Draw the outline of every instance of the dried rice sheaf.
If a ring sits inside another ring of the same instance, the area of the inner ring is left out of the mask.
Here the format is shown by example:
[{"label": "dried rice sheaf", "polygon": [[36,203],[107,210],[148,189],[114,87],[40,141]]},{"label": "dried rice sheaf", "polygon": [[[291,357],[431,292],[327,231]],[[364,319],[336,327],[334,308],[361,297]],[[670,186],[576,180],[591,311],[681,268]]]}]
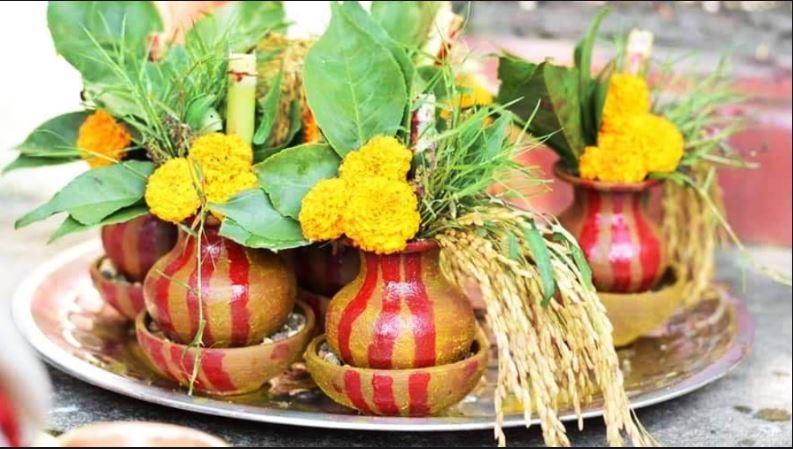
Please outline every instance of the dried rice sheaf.
[{"label": "dried rice sheaf", "polygon": [[281,83],[281,91],[278,114],[267,146],[282,146],[289,135],[290,127],[290,110],[293,100],[298,102],[304,123],[314,119],[305,117],[310,111],[306,99],[302,76],[305,58],[307,52],[315,41],[304,39],[291,39],[279,33],[271,33],[257,45],[257,53],[265,58],[258,66],[258,82],[256,95],[258,99],[265,96],[269,90],[272,82],[277,76],[283,65],[283,77]]},{"label": "dried rice sheaf", "polygon": [[[567,447],[570,443],[558,413],[558,405],[564,402],[571,403],[579,416],[578,427],[584,426],[579,411],[597,391],[603,398],[608,443],[620,447],[627,436],[634,445],[647,446],[658,444],[641,426],[635,418],[623,385],[623,377],[611,336],[612,328],[603,305],[592,287],[587,286],[571,254],[570,242],[552,240],[558,225],[552,219],[506,206],[494,206],[460,217],[452,228],[435,237],[442,248],[441,259],[446,275],[462,289],[474,280],[486,305],[487,319],[497,344],[499,372],[495,400],[497,418],[496,437],[501,445],[506,444],[502,429],[504,404],[517,401],[528,423],[533,412],[538,415],[546,445]],[[532,245],[525,238],[531,226],[539,227],[551,256],[551,265],[559,293],[546,305],[542,305],[542,282],[531,252]],[[502,243],[510,240],[511,252]]]},{"label": "dried rice sheaf", "polygon": [[[663,238],[666,243],[668,260],[673,264],[686,268],[687,282],[684,293],[685,307],[695,306],[712,291],[715,274],[715,251],[718,245],[726,240],[713,209],[713,205],[724,216],[722,192],[718,182],[714,178],[707,193],[711,204],[694,188],[672,182],[663,183],[662,206],[663,213],[662,230]],[[692,180],[698,185],[705,183],[709,175],[710,167],[700,163],[691,173]]]}]

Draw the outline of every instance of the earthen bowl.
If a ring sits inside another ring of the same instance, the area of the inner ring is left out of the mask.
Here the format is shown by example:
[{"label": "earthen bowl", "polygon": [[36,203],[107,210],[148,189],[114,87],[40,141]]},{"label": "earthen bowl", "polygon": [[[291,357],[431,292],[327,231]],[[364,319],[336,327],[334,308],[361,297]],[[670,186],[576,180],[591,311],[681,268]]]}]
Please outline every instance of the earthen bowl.
[{"label": "earthen bowl", "polygon": [[405,369],[378,369],[358,368],[348,365],[340,365],[324,360],[318,351],[325,341],[325,336],[316,337],[309,346],[305,355],[307,368],[315,382],[327,396],[336,402],[369,415],[398,416],[427,416],[436,414],[457,403],[474,389],[486,369],[488,356],[488,343],[483,330],[479,328],[471,348],[471,354],[457,362],[432,367]]},{"label": "earthen bowl", "polygon": [[141,282],[131,282],[121,275],[117,278],[104,276],[100,268],[105,261],[107,261],[112,264],[106,256],[102,256],[94,263],[90,266],[90,274],[93,284],[105,302],[126,318],[130,320],[135,320],[138,315],[145,309],[142,284]]},{"label": "earthen bowl", "polygon": [[258,390],[269,380],[288,370],[291,364],[299,359],[312,335],[315,324],[315,315],[311,308],[304,303],[298,301],[296,308],[305,318],[305,324],[295,335],[281,340],[242,347],[228,348],[197,348],[175,343],[160,333],[151,331],[151,317],[144,311],[137,317],[136,324],[137,339],[143,352],[156,370],[162,375],[183,386],[189,386],[196,356],[200,352],[200,367],[194,386],[197,391],[214,396],[226,396],[243,394]]},{"label": "earthen bowl", "polygon": [[679,274],[678,270],[670,269],[662,279],[659,286],[647,292],[635,293],[612,293],[598,292],[600,299],[606,308],[608,317],[613,327],[613,341],[615,346],[624,346],[653,331],[666,322],[676,311],[684,299],[685,278]]}]

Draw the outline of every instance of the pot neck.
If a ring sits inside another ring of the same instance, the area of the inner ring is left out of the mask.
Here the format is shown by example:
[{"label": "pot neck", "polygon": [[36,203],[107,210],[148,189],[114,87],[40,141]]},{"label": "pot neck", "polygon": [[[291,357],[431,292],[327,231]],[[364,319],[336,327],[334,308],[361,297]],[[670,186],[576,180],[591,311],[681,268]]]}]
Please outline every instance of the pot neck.
[{"label": "pot neck", "polygon": [[658,179],[648,179],[641,182],[633,183],[622,183],[606,182],[595,180],[584,179],[574,175],[559,162],[554,165],[554,173],[557,178],[573,186],[576,191],[581,190],[592,190],[604,193],[622,193],[626,194],[633,193],[642,193],[659,184]]}]

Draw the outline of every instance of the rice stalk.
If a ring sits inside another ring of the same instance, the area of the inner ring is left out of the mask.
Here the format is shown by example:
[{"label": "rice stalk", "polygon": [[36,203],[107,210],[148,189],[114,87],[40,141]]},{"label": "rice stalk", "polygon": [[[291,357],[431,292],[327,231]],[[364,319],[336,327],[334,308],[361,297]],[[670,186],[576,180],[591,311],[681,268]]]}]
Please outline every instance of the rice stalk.
[{"label": "rice stalk", "polygon": [[[581,409],[598,390],[603,397],[608,443],[614,446],[624,445],[626,436],[636,446],[650,446],[658,444],[639,424],[632,412],[623,384],[623,378],[611,337],[612,327],[594,289],[587,283],[572,254],[578,248],[572,240],[558,238],[561,227],[552,219],[514,208],[502,202],[473,209],[435,236],[442,248],[441,263],[449,279],[461,288],[475,280],[486,306],[488,324],[494,333],[498,350],[499,373],[495,399],[497,420],[495,436],[501,446],[506,443],[503,431],[503,404],[513,397],[519,400],[527,423],[535,413],[539,419],[545,443],[550,446],[569,446],[570,442],[558,414],[559,403],[570,402],[579,416],[578,427],[582,428]],[[551,256],[550,261],[558,293],[544,306],[542,281],[535,255],[526,236],[531,228],[539,229]],[[517,249],[505,242],[517,239]]]}]

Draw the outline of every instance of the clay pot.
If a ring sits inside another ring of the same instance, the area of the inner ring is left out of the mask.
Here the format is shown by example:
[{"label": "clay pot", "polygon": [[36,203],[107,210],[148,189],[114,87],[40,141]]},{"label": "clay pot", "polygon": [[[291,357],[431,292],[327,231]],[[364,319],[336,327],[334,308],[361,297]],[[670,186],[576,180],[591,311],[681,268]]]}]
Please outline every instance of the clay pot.
[{"label": "clay pot", "polygon": [[141,311],[145,309],[145,305],[143,295],[143,287],[141,282],[131,282],[123,278],[107,276],[103,271],[102,267],[113,263],[103,256],[90,266],[90,275],[94,286],[106,303],[112,307],[123,316],[130,320],[134,320]]},{"label": "clay pot", "polygon": [[[179,343],[189,343],[198,332],[201,313],[205,321],[203,344],[208,347],[241,347],[257,343],[281,327],[295,303],[296,289],[294,275],[279,257],[271,252],[246,248],[219,235],[218,226],[205,226],[201,244],[197,246],[195,237],[181,231],[176,246],[156,263],[145,280],[143,288],[146,308],[151,316],[170,339]],[[199,271],[196,253],[200,245],[202,263]],[[201,299],[197,296],[200,275]]]},{"label": "clay pot", "polygon": [[638,293],[599,293],[600,300],[606,308],[608,317],[613,327],[613,341],[615,346],[624,346],[649,333],[668,321],[676,311],[683,301],[686,281],[680,270],[670,269],[662,279],[658,286],[650,291]]},{"label": "clay pot", "polygon": [[107,256],[120,273],[130,281],[142,281],[155,262],[165,254],[172,249],[177,239],[177,229],[175,225],[160,220],[150,214],[148,214],[123,223],[103,226],[101,230],[101,235],[103,247]]},{"label": "clay pot", "polygon": [[646,215],[646,199],[650,188],[658,182],[653,180],[632,184],[618,184],[587,180],[571,176],[558,162],[555,168],[556,177],[574,186],[574,200],[572,205],[559,216],[559,221],[578,241],[592,269],[593,282],[599,292],[630,293],[647,291],[657,283],[668,267],[665,256],[665,250],[656,223]]},{"label": "clay pot", "polygon": [[488,344],[485,336],[481,329],[477,329],[475,341],[468,349],[470,355],[457,362],[430,367],[407,369],[369,369],[331,363],[322,358],[318,351],[324,342],[324,337],[318,337],[312,341],[306,352],[306,366],[316,383],[326,395],[336,402],[364,413],[389,416],[426,416],[436,414],[460,401],[475,388],[487,365]]},{"label": "clay pot", "polygon": [[299,301],[303,302],[311,308],[317,318],[317,323],[315,327],[315,336],[319,335],[324,333],[324,318],[326,315],[330,301],[330,298],[303,290],[298,290],[298,295]]},{"label": "clay pot", "polygon": [[431,241],[412,242],[402,253],[386,255],[360,251],[361,269],[357,277],[336,294],[330,303],[326,318],[327,340],[333,352],[349,364],[360,368],[399,369],[435,366],[456,362],[467,355],[475,335],[475,320],[472,308],[464,294],[447,281],[440,269],[438,245]]},{"label": "clay pot", "polygon": [[225,441],[212,435],[190,428],[168,424],[148,422],[109,422],[90,424],[70,431],[57,438],[57,442],[60,447],[199,447],[229,447]]},{"label": "clay pot", "polygon": [[360,262],[358,254],[356,250],[347,246],[326,244],[322,245],[315,244],[290,251],[293,259],[298,285],[301,289],[327,297],[332,297],[344,286],[351,282],[358,275]]},{"label": "clay pot", "polygon": [[294,335],[285,339],[267,343],[260,342],[245,347],[233,348],[196,348],[176,343],[151,330],[151,319],[145,311],[139,315],[136,321],[136,329],[137,339],[144,353],[157,371],[162,375],[184,386],[188,386],[193,371],[196,354],[200,353],[200,369],[194,386],[196,390],[207,394],[222,396],[243,394],[258,390],[269,380],[288,370],[291,364],[299,359],[313,334],[315,323],[315,317],[310,307],[298,301],[296,310],[306,318],[304,326]]}]

